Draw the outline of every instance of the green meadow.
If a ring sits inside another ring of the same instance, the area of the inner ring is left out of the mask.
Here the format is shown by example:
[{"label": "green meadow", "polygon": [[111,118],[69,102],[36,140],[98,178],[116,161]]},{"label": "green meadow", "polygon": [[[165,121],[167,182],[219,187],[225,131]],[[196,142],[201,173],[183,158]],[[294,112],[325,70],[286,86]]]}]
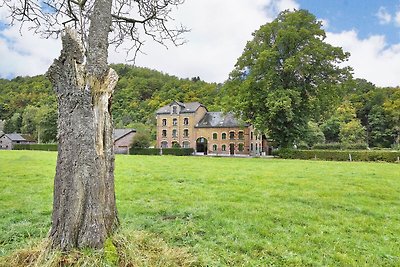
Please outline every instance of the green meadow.
[{"label": "green meadow", "polygon": [[[400,266],[400,164],[377,163],[306,161],[253,158],[230,158],[151,156],[130,156],[118,155],[116,159],[115,177],[117,202],[121,224],[118,234],[120,238],[138,233],[145,237],[132,242],[145,242],[152,249],[149,239],[155,240],[164,247],[167,255],[172,251],[185,251],[184,256],[192,258],[181,265],[207,266]],[[53,177],[55,172],[56,152],[0,151],[0,262],[19,250],[32,246],[45,238],[50,227]],[[160,266],[172,266],[181,264],[160,262]],[[127,266],[117,259],[115,266]],[[151,266],[150,262],[142,261],[142,266]]]}]

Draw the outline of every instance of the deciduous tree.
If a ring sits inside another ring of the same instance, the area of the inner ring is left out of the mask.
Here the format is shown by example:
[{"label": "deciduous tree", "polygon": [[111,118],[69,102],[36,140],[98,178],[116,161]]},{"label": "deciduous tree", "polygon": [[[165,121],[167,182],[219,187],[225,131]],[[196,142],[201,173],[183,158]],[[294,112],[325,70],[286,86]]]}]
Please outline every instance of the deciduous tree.
[{"label": "deciduous tree", "polygon": [[275,20],[262,26],[253,35],[253,39],[247,43],[243,53],[239,58],[226,85],[228,108],[234,111],[245,120],[251,122],[259,129],[266,132],[269,136],[277,141],[280,145],[285,147],[293,145],[294,140],[298,139],[304,132],[317,101],[323,96],[325,101],[327,94],[335,94],[335,85],[347,79],[350,74],[348,68],[342,68],[339,64],[347,59],[349,54],[343,52],[341,48],[324,43],[325,33],[315,16],[304,10],[282,12]]},{"label": "deciduous tree", "polygon": [[182,0],[139,0],[135,1],[123,0],[46,0],[42,1],[30,0],[15,1],[11,0],[0,0],[0,4],[10,9],[11,24],[19,22],[23,24],[46,37],[62,35],[62,49],[60,57],[54,61],[47,74],[52,83],[58,99],[58,158],[55,178],[52,223],[50,234],[50,247],[64,250],[85,247],[99,248],[103,247],[105,240],[117,227],[118,221],[114,189],[114,163],[112,119],[110,114],[113,91],[118,79],[116,72],[107,65],[109,43],[120,47],[125,40],[129,42],[128,49],[135,55],[141,48],[144,43],[143,35],[148,36],[155,41],[164,44],[167,39],[179,45],[181,34],[186,31],[183,27],[169,28],[170,10],[184,1]]}]

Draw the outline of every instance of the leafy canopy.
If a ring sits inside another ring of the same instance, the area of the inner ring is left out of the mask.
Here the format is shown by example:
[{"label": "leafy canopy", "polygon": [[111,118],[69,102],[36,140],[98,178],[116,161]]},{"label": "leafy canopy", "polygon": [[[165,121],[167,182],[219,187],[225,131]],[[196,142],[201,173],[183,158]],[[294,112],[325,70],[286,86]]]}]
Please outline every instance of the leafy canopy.
[{"label": "leafy canopy", "polygon": [[321,22],[317,21],[315,16],[305,10],[292,11],[284,11],[272,22],[264,25],[253,34],[253,40],[249,41],[231,73],[230,78],[225,86],[226,96],[225,103],[229,110],[233,110],[244,119],[252,123],[260,130],[265,132],[282,146],[289,146],[304,133],[313,111],[313,107],[317,107],[319,101],[326,101],[327,96],[335,96],[336,84],[345,80],[350,76],[350,68],[341,68],[338,64],[348,59],[349,54],[344,52],[341,48],[332,46],[324,42],[325,33],[321,26]]}]

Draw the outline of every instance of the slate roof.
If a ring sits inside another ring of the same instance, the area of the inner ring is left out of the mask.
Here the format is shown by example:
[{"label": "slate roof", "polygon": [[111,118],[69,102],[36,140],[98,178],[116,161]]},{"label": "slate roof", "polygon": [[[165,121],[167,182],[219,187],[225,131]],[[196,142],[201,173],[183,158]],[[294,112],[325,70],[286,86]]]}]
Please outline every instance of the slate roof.
[{"label": "slate roof", "polygon": [[242,127],[246,127],[250,125],[248,124],[238,120],[234,115],[233,113],[213,112],[207,112],[205,115],[199,122],[195,127],[198,128],[225,128]]},{"label": "slate roof", "polygon": [[136,132],[136,130],[134,129],[114,129],[114,134],[113,132],[114,140],[115,141],[116,141],[122,138],[132,132]]},{"label": "slate roof", "polygon": [[5,134],[6,137],[10,139],[10,140],[14,142],[21,141],[29,141],[27,140],[20,134],[16,133],[11,133],[13,134]]},{"label": "slate roof", "polygon": [[184,103],[178,101],[174,101],[169,105],[162,107],[156,111],[156,114],[170,114],[172,110],[171,110],[173,105],[176,104],[180,106],[181,108],[180,113],[195,113],[199,107],[203,107],[206,108],[205,106],[198,102],[194,102]]}]

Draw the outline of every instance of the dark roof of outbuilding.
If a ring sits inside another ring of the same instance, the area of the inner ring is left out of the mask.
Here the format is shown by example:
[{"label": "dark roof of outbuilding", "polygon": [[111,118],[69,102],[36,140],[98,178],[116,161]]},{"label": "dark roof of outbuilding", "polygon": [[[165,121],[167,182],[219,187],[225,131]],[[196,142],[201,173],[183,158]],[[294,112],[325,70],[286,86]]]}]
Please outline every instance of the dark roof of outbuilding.
[{"label": "dark roof of outbuilding", "polygon": [[172,106],[175,104],[179,105],[181,108],[180,113],[192,113],[196,112],[199,107],[203,107],[206,108],[205,106],[198,102],[194,102],[184,103],[177,101],[175,101],[170,104],[166,106],[159,108],[156,112],[156,114],[170,114]]},{"label": "dark roof of outbuilding", "polygon": [[207,112],[205,115],[199,122],[195,127],[198,128],[223,128],[242,127],[246,127],[250,125],[246,123],[239,120],[235,117],[233,113],[213,112]]},{"label": "dark roof of outbuilding", "polygon": [[12,141],[28,141],[20,134],[16,133],[12,133],[10,134],[6,134],[4,135]]},{"label": "dark roof of outbuilding", "polygon": [[136,132],[136,130],[134,129],[114,129],[113,135],[114,137],[114,141],[116,141],[122,138],[132,132]]}]

